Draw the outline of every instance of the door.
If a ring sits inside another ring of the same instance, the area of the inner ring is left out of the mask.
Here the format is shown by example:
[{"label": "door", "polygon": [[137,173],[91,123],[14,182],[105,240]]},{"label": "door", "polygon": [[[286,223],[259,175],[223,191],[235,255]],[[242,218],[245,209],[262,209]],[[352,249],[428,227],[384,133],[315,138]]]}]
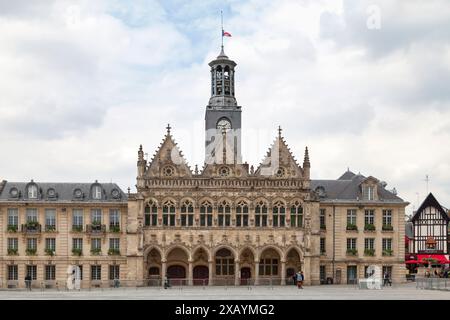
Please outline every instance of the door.
[{"label": "door", "polygon": [[193,268],[193,284],[196,285],[208,285],[209,273],[209,268],[206,266],[197,266]]},{"label": "door", "polygon": [[347,269],[347,284],[356,284],[357,282],[357,266],[348,266]]},{"label": "door", "polygon": [[186,271],[184,267],[180,265],[173,265],[167,268],[167,278],[169,279],[169,283],[172,285],[181,285],[187,282],[182,280],[186,279]]},{"label": "door", "polygon": [[251,269],[248,267],[243,267],[245,268],[241,268],[241,277],[240,284],[243,285],[248,285],[250,284],[251,274]]},{"label": "door", "polygon": [[287,268],[286,273],[286,283],[288,284],[292,284],[296,285],[296,279],[295,281],[294,277],[296,274],[295,269],[293,268]]}]

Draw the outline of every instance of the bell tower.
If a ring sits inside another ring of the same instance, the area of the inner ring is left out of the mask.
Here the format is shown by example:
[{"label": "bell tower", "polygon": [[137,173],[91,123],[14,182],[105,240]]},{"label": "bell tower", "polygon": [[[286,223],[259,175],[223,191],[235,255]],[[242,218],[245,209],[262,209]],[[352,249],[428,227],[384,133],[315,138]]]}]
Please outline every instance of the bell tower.
[{"label": "bell tower", "polygon": [[[209,63],[211,70],[211,96],[208,104],[206,108],[205,121],[205,164],[222,163],[225,161],[230,164],[242,163],[241,154],[241,107],[237,105],[235,94],[235,68],[237,64],[225,54],[223,44],[218,57]],[[226,151],[226,157],[222,157],[222,150],[225,145]]]}]

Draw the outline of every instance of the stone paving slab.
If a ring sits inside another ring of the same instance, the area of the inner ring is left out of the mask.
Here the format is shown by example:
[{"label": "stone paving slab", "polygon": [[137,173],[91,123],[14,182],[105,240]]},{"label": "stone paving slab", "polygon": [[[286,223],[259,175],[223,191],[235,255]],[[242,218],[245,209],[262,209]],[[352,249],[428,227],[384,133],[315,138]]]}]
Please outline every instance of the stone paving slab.
[{"label": "stone paving slab", "polygon": [[309,286],[302,290],[293,286],[255,287],[174,287],[167,289],[157,287],[137,288],[130,288],[98,289],[75,291],[62,291],[50,290],[42,291],[36,288],[32,292],[21,290],[0,290],[0,300],[30,299],[35,300],[47,299],[54,300],[115,300],[119,299],[132,300],[248,300],[252,299],[257,300],[380,300],[450,300],[450,291],[416,289],[415,284],[411,283],[377,290],[359,289],[355,286],[337,285]]}]

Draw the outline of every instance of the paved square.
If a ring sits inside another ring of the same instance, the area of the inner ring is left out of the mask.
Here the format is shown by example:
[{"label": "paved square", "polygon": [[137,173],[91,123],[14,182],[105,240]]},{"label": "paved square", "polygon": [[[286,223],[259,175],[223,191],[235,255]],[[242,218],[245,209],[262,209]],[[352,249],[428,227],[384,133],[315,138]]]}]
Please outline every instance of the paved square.
[{"label": "paved square", "polygon": [[245,300],[253,299],[284,300],[378,300],[413,300],[417,299],[424,300],[450,300],[450,291],[416,289],[414,282],[385,288],[381,290],[369,290],[359,289],[355,286],[339,285],[305,287],[302,291],[293,286],[257,287],[174,287],[167,289],[153,287],[139,288],[115,288],[74,291],[61,291],[51,290],[43,291],[36,289],[30,292],[22,290],[0,290],[0,299],[31,299],[35,300],[42,299],[71,299],[94,300],[114,300],[118,299],[137,300]]}]

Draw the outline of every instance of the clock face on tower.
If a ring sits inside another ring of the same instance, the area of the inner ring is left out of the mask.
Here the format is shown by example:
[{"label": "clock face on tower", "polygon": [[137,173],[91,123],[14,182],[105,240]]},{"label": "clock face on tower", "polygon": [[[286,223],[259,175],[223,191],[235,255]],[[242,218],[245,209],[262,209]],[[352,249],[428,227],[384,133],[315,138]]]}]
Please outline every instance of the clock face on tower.
[{"label": "clock face on tower", "polygon": [[231,122],[227,119],[223,118],[219,120],[216,127],[218,129],[231,129]]}]

